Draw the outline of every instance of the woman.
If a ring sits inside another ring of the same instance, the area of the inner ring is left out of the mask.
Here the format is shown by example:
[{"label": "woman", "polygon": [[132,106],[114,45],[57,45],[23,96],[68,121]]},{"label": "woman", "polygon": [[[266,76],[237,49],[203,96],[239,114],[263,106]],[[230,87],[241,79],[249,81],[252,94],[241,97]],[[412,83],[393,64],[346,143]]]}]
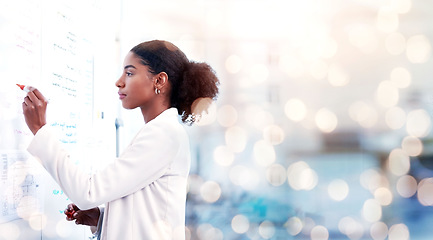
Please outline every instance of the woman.
[{"label": "woman", "polygon": [[[154,40],[137,45],[126,55],[122,77],[116,82],[122,106],[127,109],[141,108],[145,124],[122,154],[111,164],[99,172],[90,176],[80,170],[69,161],[69,157],[47,126],[45,116],[47,102],[44,97],[37,89],[28,93],[23,102],[23,111],[27,125],[35,135],[27,150],[38,159],[75,204],[70,204],[65,212],[68,220],[91,226],[94,233],[104,239],[184,239],[186,189],[190,160],[188,136],[178,120],[180,114],[183,122],[191,124],[197,119],[192,109],[194,101],[203,98],[217,99],[219,81],[211,67],[205,63],[190,62],[183,52],[167,41]],[[100,204],[105,204],[105,208],[99,208]]]}]

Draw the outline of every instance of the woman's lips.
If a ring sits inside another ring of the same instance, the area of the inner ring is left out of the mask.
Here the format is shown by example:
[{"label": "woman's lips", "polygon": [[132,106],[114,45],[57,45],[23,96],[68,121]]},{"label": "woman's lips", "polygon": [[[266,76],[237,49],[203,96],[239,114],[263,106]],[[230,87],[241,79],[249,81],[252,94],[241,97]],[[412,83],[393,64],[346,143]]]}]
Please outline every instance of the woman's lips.
[{"label": "woman's lips", "polygon": [[126,96],[127,95],[119,92],[118,95],[119,93],[119,99],[121,100],[125,98]]}]

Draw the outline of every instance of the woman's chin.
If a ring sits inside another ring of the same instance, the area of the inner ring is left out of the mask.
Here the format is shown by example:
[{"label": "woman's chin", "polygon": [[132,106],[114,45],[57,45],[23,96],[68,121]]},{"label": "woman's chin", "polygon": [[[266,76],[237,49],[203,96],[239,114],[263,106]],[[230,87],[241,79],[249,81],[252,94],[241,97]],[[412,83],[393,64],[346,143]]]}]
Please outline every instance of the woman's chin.
[{"label": "woman's chin", "polygon": [[124,102],[122,102],[122,107],[125,109],[129,109],[127,110],[131,109],[134,109],[135,107],[129,105]]}]

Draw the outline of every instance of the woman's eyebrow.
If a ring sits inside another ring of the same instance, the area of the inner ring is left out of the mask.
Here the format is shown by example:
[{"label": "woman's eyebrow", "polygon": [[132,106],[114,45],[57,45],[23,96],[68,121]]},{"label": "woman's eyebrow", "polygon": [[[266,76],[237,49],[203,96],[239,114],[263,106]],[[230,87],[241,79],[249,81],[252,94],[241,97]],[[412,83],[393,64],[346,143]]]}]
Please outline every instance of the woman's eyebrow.
[{"label": "woman's eyebrow", "polygon": [[133,68],[136,69],[136,67],[132,65],[127,65],[123,68],[125,69],[129,68]]}]

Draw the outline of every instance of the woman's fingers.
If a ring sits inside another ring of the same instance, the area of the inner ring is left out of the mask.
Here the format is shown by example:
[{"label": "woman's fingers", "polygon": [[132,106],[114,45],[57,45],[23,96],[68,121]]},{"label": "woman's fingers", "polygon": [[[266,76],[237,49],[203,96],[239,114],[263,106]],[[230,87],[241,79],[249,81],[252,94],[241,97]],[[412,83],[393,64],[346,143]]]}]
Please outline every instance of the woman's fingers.
[{"label": "woman's fingers", "polygon": [[71,203],[72,204],[68,204],[68,205],[64,212],[66,216],[66,218],[68,221],[72,221],[77,219],[77,211],[79,211],[79,209],[75,204]]},{"label": "woman's fingers", "polygon": [[40,91],[38,89],[34,89],[36,90],[27,93],[27,97],[34,103],[37,105],[41,106],[46,105],[47,101]]},{"label": "woman's fingers", "polygon": [[75,209],[74,208],[75,204],[71,203],[72,204],[68,204],[67,209],[71,211]]},{"label": "woman's fingers", "polygon": [[39,90],[35,88],[33,91],[30,91],[39,99],[45,101],[46,99],[43,95]]},{"label": "woman's fingers", "polygon": [[67,208],[64,212],[64,213],[66,216],[66,220],[68,221],[72,221],[75,219],[69,214],[69,210]]},{"label": "woman's fingers", "polygon": [[40,128],[46,124],[46,116],[47,101],[41,93],[36,88],[32,91],[27,93],[27,95],[24,99],[23,105],[23,111],[26,123],[34,135]]},{"label": "woman's fingers", "polygon": [[31,100],[27,95],[24,99],[25,106],[28,106],[32,104],[32,101]]},{"label": "woman's fingers", "polygon": [[79,208],[74,204],[69,204],[71,205],[73,210],[75,211],[79,211],[81,209]]}]

